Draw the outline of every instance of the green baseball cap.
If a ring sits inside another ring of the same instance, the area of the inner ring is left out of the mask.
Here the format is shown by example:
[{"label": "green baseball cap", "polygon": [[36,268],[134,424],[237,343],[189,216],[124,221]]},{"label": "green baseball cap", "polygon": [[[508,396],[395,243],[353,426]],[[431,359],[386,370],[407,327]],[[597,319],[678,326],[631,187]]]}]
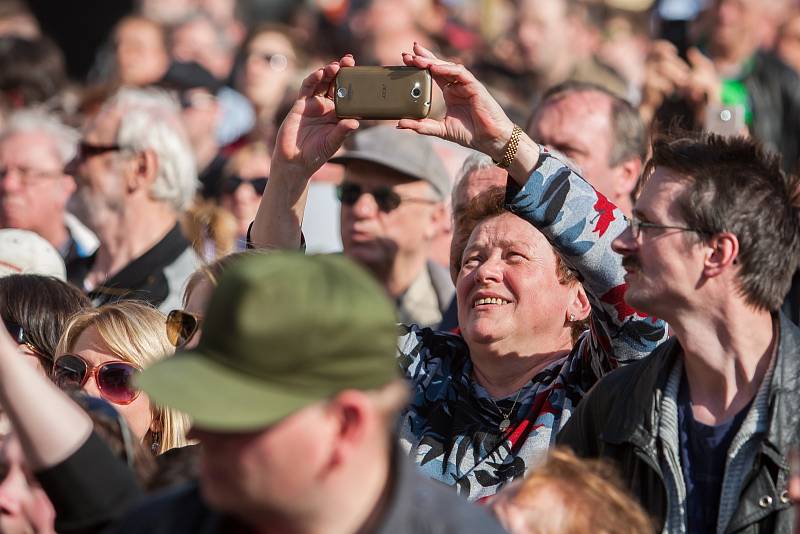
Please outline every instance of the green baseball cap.
[{"label": "green baseball cap", "polygon": [[220,431],[248,431],[263,428],[310,404],[328,398],[345,389],[369,390],[383,386],[400,375],[395,357],[397,340],[395,312],[383,289],[360,267],[341,255],[308,256],[295,252],[272,252],[242,259],[224,273],[210,301],[199,346],[154,364],[140,374],[138,384],[154,402],[187,413],[199,428]]}]

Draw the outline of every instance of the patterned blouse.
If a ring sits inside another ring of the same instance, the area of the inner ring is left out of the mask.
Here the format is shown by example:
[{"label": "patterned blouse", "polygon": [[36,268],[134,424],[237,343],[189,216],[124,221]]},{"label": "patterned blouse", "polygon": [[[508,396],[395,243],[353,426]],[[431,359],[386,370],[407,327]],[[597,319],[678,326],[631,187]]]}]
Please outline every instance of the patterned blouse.
[{"label": "patterned blouse", "polygon": [[[583,334],[566,357],[542,370],[521,391],[494,403],[485,389],[474,380],[468,346],[460,336],[415,326],[403,327],[399,343],[399,362],[413,389],[412,402],[401,418],[400,442],[426,475],[449,485],[455,485],[460,493],[473,502],[494,495],[505,483],[525,474],[527,468],[542,459],[580,400],[599,377],[621,365],[644,357],[668,337],[664,321],[642,315],[626,305],[623,299],[626,289],[620,256],[611,250],[611,241],[625,229],[627,223],[617,208],[558,159],[543,149],[538,165],[523,188],[509,197],[508,209],[537,227],[579,275],[591,303],[590,329]],[[511,410],[511,427],[500,431],[502,420]]]}]

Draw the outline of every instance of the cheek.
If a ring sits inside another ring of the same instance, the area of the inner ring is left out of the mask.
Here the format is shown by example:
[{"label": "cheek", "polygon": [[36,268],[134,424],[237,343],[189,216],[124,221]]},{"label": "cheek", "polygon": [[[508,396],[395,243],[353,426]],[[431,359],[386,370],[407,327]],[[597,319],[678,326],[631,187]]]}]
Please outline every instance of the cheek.
[{"label": "cheek", "polygon": [[126,405],[114,405],[124,417],[132,432],[139,440],[143,440],[150,427],[152,420],[151,405],[149,399],[144,393],[140,393],[136,400],[130,404]]}]

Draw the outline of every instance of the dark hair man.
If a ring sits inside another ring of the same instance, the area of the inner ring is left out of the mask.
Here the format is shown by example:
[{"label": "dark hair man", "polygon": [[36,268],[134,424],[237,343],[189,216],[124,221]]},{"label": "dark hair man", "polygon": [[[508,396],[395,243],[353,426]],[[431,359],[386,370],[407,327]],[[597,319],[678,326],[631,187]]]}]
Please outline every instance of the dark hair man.
[{"label": "dark hair man", "polygon": [[488,533],[503,531],[482,509],[469,505],[454,493],[424,478],[399,449],[394,431],[397,416],[408,400],[408,389],[399,377],[395,356],[396,333],[393,307],[373,278],[347,258],[337,255],[305,256],[297,252],[273,253],[243,259],[224,274],[210,302],[198,348],[147,369],[139,383],[154,401],[186,411],[195,422],[191,435],[200,441],[199,482],[144,505],[120,523],[120,532],[232,532],[249,529],[255,532],[285,532]]},{"label": "dark hair man", "polygon": [[667,321],[676,335],[645,359],[600,381],[580,405],[558,438],[584,456],[605,456],[617,462],[627,483],[665,532],[791,532],[793,520],[787,489],[789,469],[786,457],[800,430],[797,417],[800,395],[797,377],[800,372],[800,330],[778,312],[800,258],[800,179],[782,173],[779,156],[766,152],[753,140],[704,134],[696,139],[657,140],[645,173],[647,179],[634,209],[630,227],[616,239],[612,247],[624,257],[628,304]]},{"label": "dark hair man", "polygon": [[564,154],[579,166],[583,175],[593,186],[630,217],[633,202],[632,195],[636,187],[647,152],[645,128],[637,111],[626,101],[598,85],[582,82],[565,82],[547,91],[529,121],[527,132],[532,138],[545,145]]}]

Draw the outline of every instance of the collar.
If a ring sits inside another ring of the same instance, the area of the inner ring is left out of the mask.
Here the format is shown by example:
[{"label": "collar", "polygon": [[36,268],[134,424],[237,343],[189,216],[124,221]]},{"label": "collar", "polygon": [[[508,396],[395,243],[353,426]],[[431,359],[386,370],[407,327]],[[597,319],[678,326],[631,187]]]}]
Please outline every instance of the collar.
[{"label": "collar", "polygon": [[[130,293],[134,289],[147,285],[149,280],[156,274],[175,261],[190,245],[189,241],[183,236],[180,226],[177,222],[168,233],[150,249],[137,258],[133,260],[121,270],[90,292],[90,299],[101,295],[116,297]],[[96,252],[91,258],[91,263],[95,262]]]}]

